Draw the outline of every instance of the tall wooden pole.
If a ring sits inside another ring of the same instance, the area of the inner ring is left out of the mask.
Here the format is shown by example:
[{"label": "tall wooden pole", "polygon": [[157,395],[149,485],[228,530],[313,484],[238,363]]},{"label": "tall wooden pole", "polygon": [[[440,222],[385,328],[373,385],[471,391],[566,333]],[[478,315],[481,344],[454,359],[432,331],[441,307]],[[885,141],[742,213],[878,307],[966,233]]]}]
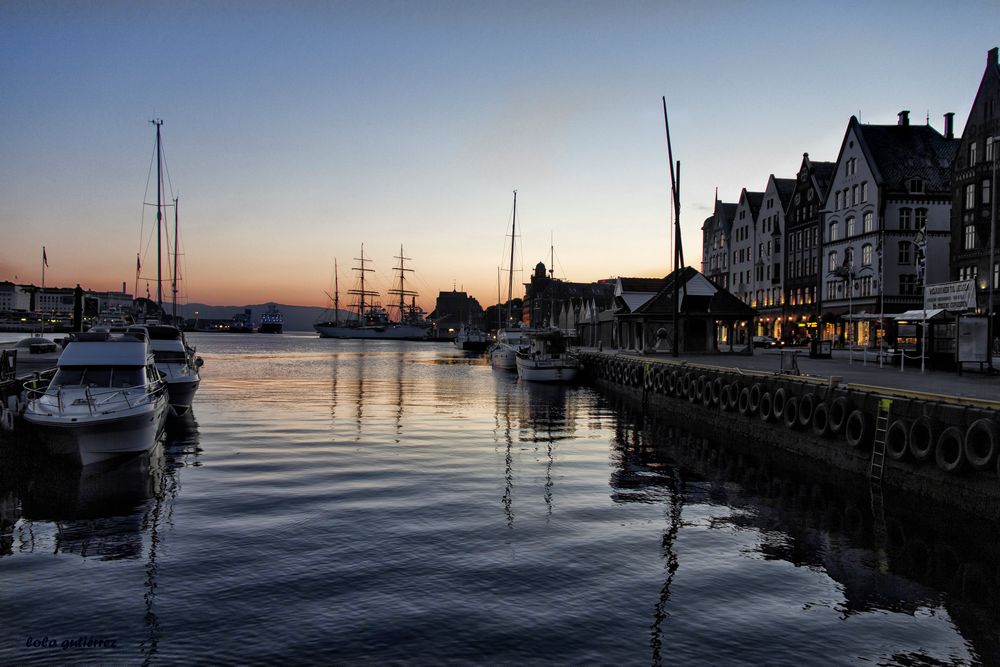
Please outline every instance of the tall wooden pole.
[{"label": "tall wooden pole", "polygon": [[674,293],[672,314],[673,320],[673,336],[672,355],[675,357],[679,356],[679,345],[680,329],[679,325],[680,309],[680,290],[681,274],[683,267],[683,252],[681,243],[680,212],[680,193],[679,189],[680,173],[680,160],[676,164],[676,175],[674,164],[665,96],[662,97],[668,155],[670,167],[672,201],[674,212],[674,252],[673,283]]}]

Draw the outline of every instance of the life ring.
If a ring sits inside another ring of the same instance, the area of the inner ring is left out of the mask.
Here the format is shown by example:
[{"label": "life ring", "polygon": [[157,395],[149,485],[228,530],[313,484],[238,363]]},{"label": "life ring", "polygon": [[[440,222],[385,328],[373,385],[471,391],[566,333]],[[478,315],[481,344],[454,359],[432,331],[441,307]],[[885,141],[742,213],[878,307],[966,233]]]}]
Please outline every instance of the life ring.
[{"label": "life ring", "polygon": [[820,403],[813,409],[812,424],[813,433],[821,437],[825,437],[829,432],[829,409],[826,403]]},{"label": "life ring", "polygon": [[760,396],[759,409],[759,415],[762,421],[769,422],[774,419],[773,410],[773,400],[770,392],[765,392]]},{"label": "life ring", "polygon": [[925,461],[931,458],[934,452],[938,434],[938,428],[936,423],[926,416],[920,416],[913,421],[909,430],[908,439],[910,452],[916,461]]},{"label": "life ring", "polygon": [[841,433],[846,423],[850,410],[850,403],[846,397],[840,396],[833,400],[829,407],[828,417],[829,431],[834,434]]},{"label": "life ring", "polygon": [[984,470],[989,468],[995,459],[1000,438],[997,425],[992,419],[983,418],[975,421],[969,426],[965,434],[964,447],[966,459],[977,470]]},{"label": "life ring", "polygon": [[746,415],[751,414],[750,405],[750,389],[744,388],[739,392],[738,403],[738,409],[741,415]]},{"label": "life ring", "polygon": [[755,413],[758,411],[762,392],[762,388],[760,383],[754,383],[750,389],[749,396],[749,408],[751,413]]},{"label": "life ring", "polygon": [[774,393],[772,401],[772,413],[775,419],[779,420],[783,418],[786,401],[786,393],[784,387],[779,387]]},{"label": "life ring", "polygon": [[809,426],[811,422],[816,403],[815,396],[811,393],[806,393],[798,400],[798,416],[800,426],[805,427]]},{"label": "life ring", "polygon": [[905,460],[909,455],[908,439],[909,429],[909,425],[904,419],[897,419],[890,424],[885,435],[885,447],[886,455],[890,458],[897,461]]},{"label": "life ring", "polygon": [[794,429],[798,427],[799,423],[798,397],[793,396],[784,401],[783,418],[785,426],[791,429]]},{"label": "life ring", "polygon": [[938,438],[934,453],[936,465],[945,472],[954,473],[960,472],[966,460],[964,453],[964,437],[960,428],[952,426],[943,430]]},{"label": "life ring", "polygon": [[854,449],[868,446],[872,440],[873,434],[873,424],[870,416],[861,410],[855,409],[848,416],[845,427],[845,439],[848,446]]}]

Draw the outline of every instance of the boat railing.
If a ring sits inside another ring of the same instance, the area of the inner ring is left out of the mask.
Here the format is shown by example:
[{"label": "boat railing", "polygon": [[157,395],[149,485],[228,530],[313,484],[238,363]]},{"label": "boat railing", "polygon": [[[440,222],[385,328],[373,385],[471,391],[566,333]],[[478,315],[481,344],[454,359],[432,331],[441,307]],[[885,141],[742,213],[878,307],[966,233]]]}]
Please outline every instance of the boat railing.
[{"label": "boat railing", "polygon": [[[88,386],[84,388],[83,398],[77,398],[67,405],[68,388],[60,387],[54,391],[49,391],[50,379],[37,378],[24,383],[25,396],[29,404],[33,403],[46,397],[54,397],[58,416],[66,416],[68,407],[86,404],[90,417],[99,414],[108,414],[117,410],[131,409],[137,406],[154,402],[166,391],[166,384],[162,379],[145,387],[99,388]],[[115,408],[111,410],[101,409],[109,406]]]}]

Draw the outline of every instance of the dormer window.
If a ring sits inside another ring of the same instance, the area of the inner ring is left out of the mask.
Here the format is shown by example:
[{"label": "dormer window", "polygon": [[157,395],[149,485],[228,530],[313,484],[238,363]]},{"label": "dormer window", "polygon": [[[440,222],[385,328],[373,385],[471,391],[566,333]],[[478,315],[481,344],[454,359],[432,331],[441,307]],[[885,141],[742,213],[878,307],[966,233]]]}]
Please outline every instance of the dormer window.
[{"label": "dormer window", "polygon": [[912,178],[909,182],[909,193],[924,193],[924,184],[921,178]]}]

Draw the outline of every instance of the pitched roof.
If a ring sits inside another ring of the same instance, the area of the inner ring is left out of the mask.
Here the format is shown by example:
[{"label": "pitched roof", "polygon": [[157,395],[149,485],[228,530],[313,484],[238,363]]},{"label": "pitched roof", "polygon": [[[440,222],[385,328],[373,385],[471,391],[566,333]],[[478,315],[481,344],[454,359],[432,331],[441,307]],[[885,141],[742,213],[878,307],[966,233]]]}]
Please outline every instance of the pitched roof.
[{"label": "pitched roof", "polygon": [[821,200],[826,198],[835,173],[836,166],[836,162],[816,161],[810,161],[810,165],[812,169],[812,175]]},{"label": "pitched roof", "polygon": [[797,181],[795,178],[776,178],[772,176],[776,190],[778,194],[782,209],[785,209],[790,201],[795,189]]},{"label": "pitched roof", "polygon": [[623,292],[656,292],[660,290],[664,284],[665,278],[620,277],[618,279]]},{"label": "pitched roof", "polygon": [[947,139],[935,129],[927,125],[862,125],[853,116],[851,121],[866,153],[873,162],[883,183],[890,190],[908,190],[908,179],[919,178],[924,181],[924,190],[928,192],[950,192],[952,168],[960,142],[956,139]]},{"label": "pitched roof", "polygon": [[[680,273],[680,285],[689,292],[682,295],[681,306],[682,313],[688,315],[708,315],[718,318],[748,319],[754,316],[756,311],[692,267],[684,267]],[[673,312],[675,276],[679,273],[675,271],[666,277],[664,286],[655,296],[634,311],[636,315],[669,314]],[[710,289],[687,289],[688,284],[693,282]]]},{"label": "pitched roof", "polygon": [[757,219],[761,205],[763,201],[764,193],[762,192],[751,192],[744,189],[743,194],[745,195],[747,203],[750,209],[753,220]]}]

